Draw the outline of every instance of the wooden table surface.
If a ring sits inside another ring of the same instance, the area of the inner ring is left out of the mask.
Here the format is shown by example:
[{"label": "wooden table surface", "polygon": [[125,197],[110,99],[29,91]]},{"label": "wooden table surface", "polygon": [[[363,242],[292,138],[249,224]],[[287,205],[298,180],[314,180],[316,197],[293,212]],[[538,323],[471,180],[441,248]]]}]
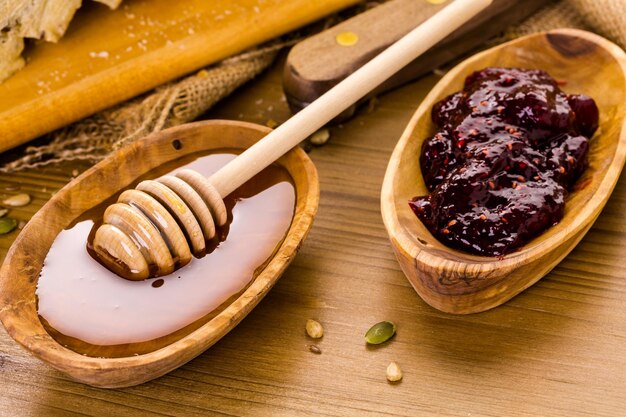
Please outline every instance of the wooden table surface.
[{"label": "wooden table surface", "polygon": [[[330,143],[309,153],[319,170],[321,185],[320,209],[313,227],[299,254],[273,290],[241,324],[208,351],[186,365],[157,380],[136,387],[114,390],[98,389],[76,383],[26,353],[1,329],[0,334],[0,416],[87,415],[247,415],[251,416],[350,415],[442,415],[477,416],[528,415],[570,416],[579,415],[614,416],[626,414],[626,270],[623,265],[626,248],[626,176],[622,177],[606,209],[580,245],[548,277],[502,306],[481,314],[458,316],[441,313],[425,304],[412,289],[395,260],[379,212],[379,191],[390,153],[417,105],[437,79],[434,75],[380,97],[377,106],[362,109],[353,120],[331,129]],[[265,124],[270,119],[280,122],[290,116],[281,92],[281,63],[216,107],[207,117],[239,119]],[[11,214],[26,221],[57,189],[70,180],[73,171],[87,168],[83,163],[70,163],[51,168],[0,177],[0,197],[17,192],[4,190],[16,184],[35,197],[33,203]],[[399,326],[396,337],[385,345],[371,349],[364,344],[363,334],[374,322],[392,320]],[[325,337],[317,343],[323,354],[309,353],[304,327],[307,318],[317,318],[325,327]],[[390,385],[384,377],[389,361],[396,361],[405,372],[402,382]],[[16,232],[0,238],[0,254],[3,258]]]}]

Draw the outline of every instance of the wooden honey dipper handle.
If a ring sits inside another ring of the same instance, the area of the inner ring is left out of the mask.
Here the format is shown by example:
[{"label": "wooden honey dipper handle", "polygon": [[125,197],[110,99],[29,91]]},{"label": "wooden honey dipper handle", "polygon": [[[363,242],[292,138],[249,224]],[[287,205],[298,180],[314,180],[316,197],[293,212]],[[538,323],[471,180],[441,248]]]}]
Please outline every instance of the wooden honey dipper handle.
[{"label": "wooden honey dipper handle", "polygon": [[227,221],[223,198],[235,190],[399,70],[491,4],[492,0],[456,0],[445,8],[399,40],[229,163],[208,179],[193,170],[184,170],[173,176],[167,176],[154,181],[143,181],[133,190],[128,190],[121,194],[118,202],[108,207],[103,216],[103,224],[96,230],[92,244],[93,255],[110,270],[129,280],[140,280],[150,277],[167,275],[191,261],[192,256],[203,256],[205,252],[205,241],[214,237],[215,225],[221,226]]},{"label": "wooden honey dipper handle", "polygon": [[456,0],[410,32],[291,118],[210,177],[210,181],[223,197],[229,194],[313,133],[420,55],[429,49],[492,3],[492,0]]}]

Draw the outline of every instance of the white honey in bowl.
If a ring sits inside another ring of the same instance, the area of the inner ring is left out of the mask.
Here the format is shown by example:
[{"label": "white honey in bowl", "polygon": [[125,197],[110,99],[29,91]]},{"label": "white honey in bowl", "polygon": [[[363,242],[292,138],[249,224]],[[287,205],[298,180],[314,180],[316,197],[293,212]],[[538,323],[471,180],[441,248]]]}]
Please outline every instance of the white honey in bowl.
[{"label": "white honey in bowl", "polygon": [[[276,166],[271,166],[225,199],[229,213],[229,224],[220,233],[222,242],[214,241],[214,251],[199,259],[195,258],[187,265],[166,276],[140,281],[129,281],[110,272],[87,253],[86,244],[95,220],[86,219],[63,231],[56,238],[45,260],[37,287],[38,313],[49,332],[61,343],[81,353],[100,356],[123,356],[142,353],[159,348],[173,335],[178,338],[198,327],[224,304],[245,290],[255,275],[255,271],[269,259],[285,237],[293,218],[295,203],[295,190],[286,171]],[[236,156],[231,154],[211,154],[179,168],[191,168],[208,177]]]}]

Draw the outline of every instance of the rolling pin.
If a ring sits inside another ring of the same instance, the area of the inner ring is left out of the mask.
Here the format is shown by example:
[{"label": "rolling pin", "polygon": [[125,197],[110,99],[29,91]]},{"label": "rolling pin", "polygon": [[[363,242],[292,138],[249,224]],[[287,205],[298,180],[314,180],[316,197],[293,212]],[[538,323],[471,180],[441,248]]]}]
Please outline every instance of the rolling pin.
[{"label": "rolling pin", "polygon": [[[296,113],[308,105],[380,52],[399,39],[419,24],[454,2],[443,0],[392,0],[343,22],[329,29],[302,41],[293,47],[287,58],[283,74],[283,88],[291,110]],[[427,51],[359,101],[346,109],[335,121],[345,120],[353,115],[358,104],[376,95],[420,77],[481,45],[513,24],[527,17],[546,3],[545,0],[493,0],[491,5]]]}]

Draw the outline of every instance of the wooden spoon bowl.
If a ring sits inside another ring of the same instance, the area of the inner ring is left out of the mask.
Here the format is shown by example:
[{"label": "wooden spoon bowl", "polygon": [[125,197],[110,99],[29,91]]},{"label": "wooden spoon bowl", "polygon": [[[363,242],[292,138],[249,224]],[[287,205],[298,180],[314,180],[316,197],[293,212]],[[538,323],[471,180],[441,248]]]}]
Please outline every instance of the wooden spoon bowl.
[{"label": "wooden spoon bowl", "polygon": [[267,134],[271,129],[248,123],[216,120],[185,125],[163,131],[126,147],[87,171],[56,194],[31,220],[23,230],[11,248],[0,271],[0,319],[11,336],[37,357],[79,381],[98,387],[121,387],[139,384],[160,376],[187,362],[206,350],[240,322],[270,290],[294,257],[311,226],[319,202],[319,187],[317,173],[313,164],[300,147],[291,150],[277,161],[292,177],[296,193],[296,205],[293,219],[285,239],[245,291],[206,323],[190,333],[150,352],[137,356],[102,358],[84,356],[62,346],[46,331],[37,314],[36,287],[44,259],[57,234],[92,208],[102,204],[123,189],[128,188],[148,172],[162,165],[196,153],[225,148],[247,148]]},{"label": "wooden spoon bowl", "polygon": [[[381,203],[383,219],[396,255],[403,271],[417,292],[428,304],[442,311],[461,314],[479,312],[498,306],[536,282],[547,273],[575,247],[599,215],[617,182],[626,157],[626,55],[619,47],[596,35],[579,30],[562,29],[540,34],[530,35],[477,54],[458,65],[441,80],[424,100],[409,123],[391,157],[382,188]],[[585,94],[594,98],[600,108],[600,127],[590,142],[589,167],[577,183],[566,203],[564,219],[519,250],[500,258],[474,256],[448,247],[436,240],[409,208],[408,202],[412,197],[428,194],[418,162],[423,141],[436,132],[431,119],[431,109],[436,102],[448,95],[462,89],[465,78],[473,72],[490,66],[532,68],[545,70],[556,79],[566,81],[565,92]]]}]

